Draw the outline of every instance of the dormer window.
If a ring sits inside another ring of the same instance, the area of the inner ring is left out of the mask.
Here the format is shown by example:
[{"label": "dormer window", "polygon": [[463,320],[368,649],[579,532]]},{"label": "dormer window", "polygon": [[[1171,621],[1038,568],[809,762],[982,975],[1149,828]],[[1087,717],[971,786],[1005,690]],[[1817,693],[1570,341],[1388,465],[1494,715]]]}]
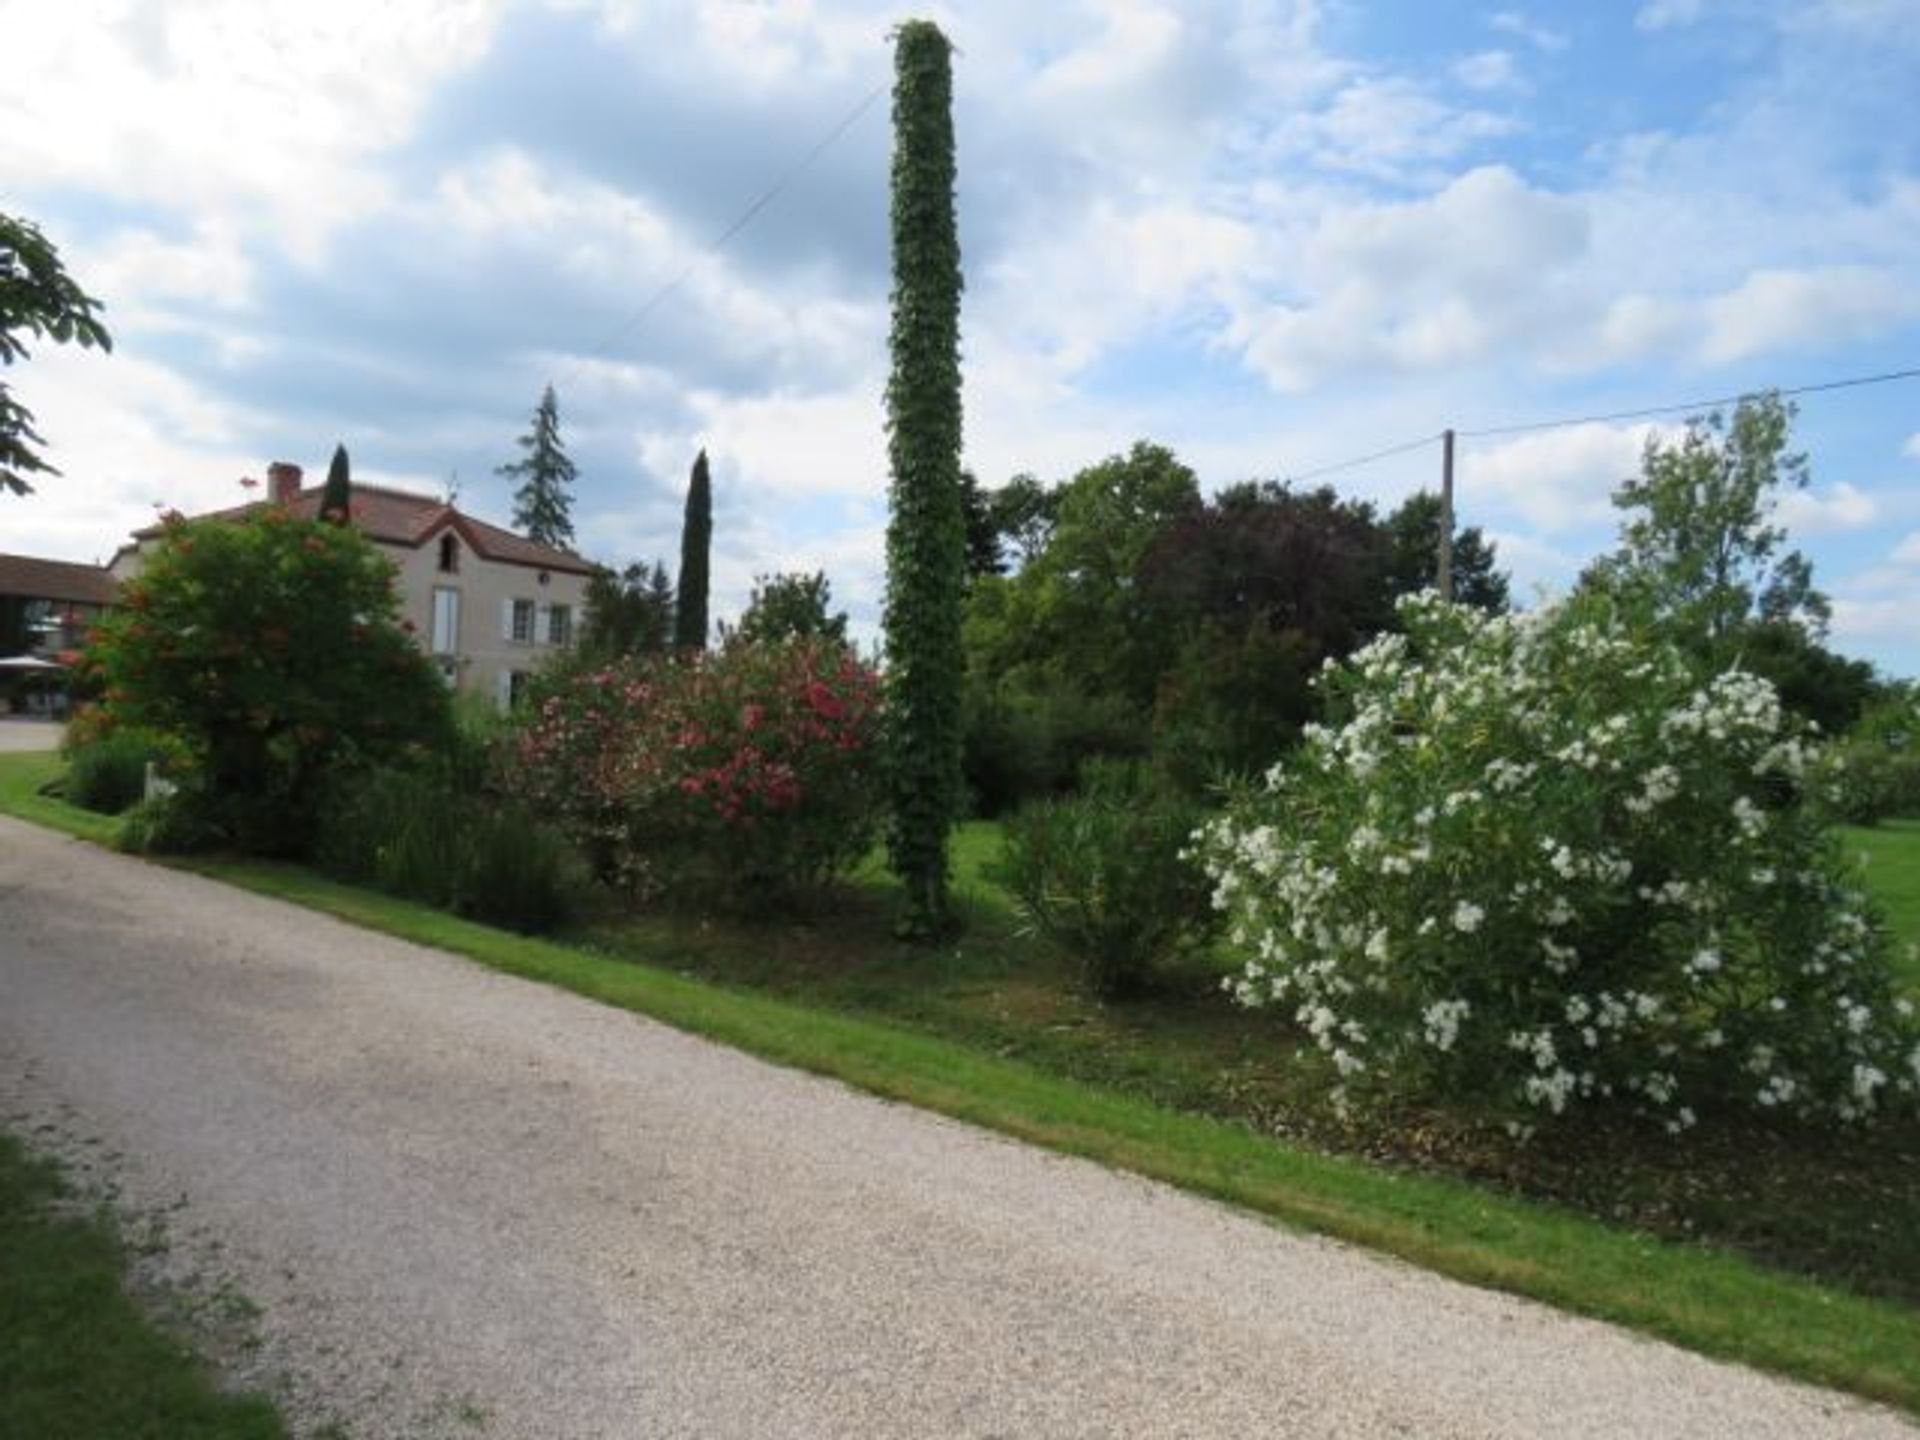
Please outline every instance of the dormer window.
[{"label": "dormer window", "polygon": [[439,552],[439,572],[444,573],[457,573],[459,568],[459,549],[456,536],[452,533],[447,533],[441,537]]}]

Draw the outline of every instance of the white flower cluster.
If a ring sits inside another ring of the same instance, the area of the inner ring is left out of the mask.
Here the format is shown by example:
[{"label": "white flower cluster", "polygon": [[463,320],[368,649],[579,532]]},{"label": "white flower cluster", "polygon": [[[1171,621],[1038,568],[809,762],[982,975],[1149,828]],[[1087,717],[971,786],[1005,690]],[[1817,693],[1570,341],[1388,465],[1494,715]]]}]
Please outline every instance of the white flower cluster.
[{"label": "white flower cluster", "polygon": [[1196,838],[1233,938],[1249,958],[1227,987],[1245,1005],[1280,1004],[1336,1069],[1341,1086],[1432,1087],[1554,1117],[1605,1100],[1634,1106],[1676,1132],[1693,1126],[1702,1099],[1854,1120],[1920,1095],[1920,1047],[1910,1009],[1895,999],[1879,936],[1861,897],[1841,883],[1818,817],[1795,797],[1822,758],[1785,717],[1771,684],[1736,670],[1700,682],[1683,659],[1605,616],[1585,618],[1568,607],[1493,619],[1422,595],[1402,604],[1406,633],[1383,636],[1322,677],[1348,718],[1337,728],[1311,727],[1298,752]]}]

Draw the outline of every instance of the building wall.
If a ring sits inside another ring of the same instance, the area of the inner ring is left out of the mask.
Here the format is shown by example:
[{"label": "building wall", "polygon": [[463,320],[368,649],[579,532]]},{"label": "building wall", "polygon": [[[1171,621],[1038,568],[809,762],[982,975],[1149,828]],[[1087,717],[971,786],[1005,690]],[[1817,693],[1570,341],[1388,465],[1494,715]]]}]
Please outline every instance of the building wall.
[{"label": "building wall", "polygon": [[[442,570],[442,542],[438,536],[417,549],[383,544],[379,547],[399,565],[403,616],[413,622],[424,649],[451,674],[460,690],[484,695],[504,706],[512,694],[513,674],[530,675],[569,646],[554,639],[553,618],[556,607],[566,608],[571,636],[577,638],[584,615],[587,576],[483,559],[454,532],[446,531],[454,544],[454,570]],[[450,590],[458,595],[458,630],[449,655],[435,654],[435,590]],[[531,606],[534,627],[532,639],[513,638],[513,605],[517,601]]]}]

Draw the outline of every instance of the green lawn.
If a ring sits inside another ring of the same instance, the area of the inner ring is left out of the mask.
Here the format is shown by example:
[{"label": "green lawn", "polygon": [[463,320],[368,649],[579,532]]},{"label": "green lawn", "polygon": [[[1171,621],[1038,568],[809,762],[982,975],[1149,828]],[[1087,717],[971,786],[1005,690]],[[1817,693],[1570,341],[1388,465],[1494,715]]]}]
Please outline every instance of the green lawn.
[{"label": "green lawn", "polygon": [[280,1440],[287,1433],[273,1407],[261,1398],[222,1395],[183,1346],[149,1322],[124,1293],[124,1258],[120,1240],[105,1219],[62,1213],[63,1184],[53,1166],[31,1159],[16,1138],[0,1132],[0,1440]]},{"label": "green lawn", "polygon": [[1848,827],[1840,832],[1847,853],[1863,857],[1865,884],[1884,914],[1894,945],[1895,959],[1913,992],[1920,996],[1920,819],[1892,820],[1874,828]]},{"label": "green lawn", "polygon": [[[1173,975],[1149,1002],[1100,1006],[1079,995],[1063,965],[1020,933],[1005,898],[980,873],[998,840],[992,827],[971,826],[959,836],[957,880],[971,923],[963,940],[934,952],[906,949],[889,936],[888,881],[873,867],[833,910],[775,925],[605,916],[562,943],[520,938],[279,865],[211,860],[195,869],[642,1013],[743,1049],[1039,1143],[1165,1180],[1282,1221],[1365,1244],[1462,1279],[1526,1294],[1718,1354],[1920,1409],[1920,1126],[1890,1127],[1866,1144],[1830,1135],[1714,1125],[1676,1145],[1632,1125],[1588,1127],[1561,1141],[1518,1148],[1443,1110],[1411,1111],[1349,1126],[1334,1118],[1283,1028],[1223,1003],[1203,970]],[[0,757],[0,809],[33,790],[17,757]]]}]

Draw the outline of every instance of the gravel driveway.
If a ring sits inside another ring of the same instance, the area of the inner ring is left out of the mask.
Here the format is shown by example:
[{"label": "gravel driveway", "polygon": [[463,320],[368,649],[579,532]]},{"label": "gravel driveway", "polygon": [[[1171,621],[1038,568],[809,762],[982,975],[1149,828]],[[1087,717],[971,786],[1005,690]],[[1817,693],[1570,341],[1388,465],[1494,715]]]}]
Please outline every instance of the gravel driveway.
[{"label": "gravel driveway", "polygon": [[749,1058],[620,1012],[203,880],[137,863],[0,818],[0,1112],[92,1144],[134,1212],[166,1211],[177,1270],[209,1266],[261,1308],[242,1378],[273,1377],[306,1426],[336,1415],[353,1437],[479,1434],[516,1437],[943,1436],[1913,1436],[1900,1418],[1256,1221],[1161,1186],[1025,1147]]}]

